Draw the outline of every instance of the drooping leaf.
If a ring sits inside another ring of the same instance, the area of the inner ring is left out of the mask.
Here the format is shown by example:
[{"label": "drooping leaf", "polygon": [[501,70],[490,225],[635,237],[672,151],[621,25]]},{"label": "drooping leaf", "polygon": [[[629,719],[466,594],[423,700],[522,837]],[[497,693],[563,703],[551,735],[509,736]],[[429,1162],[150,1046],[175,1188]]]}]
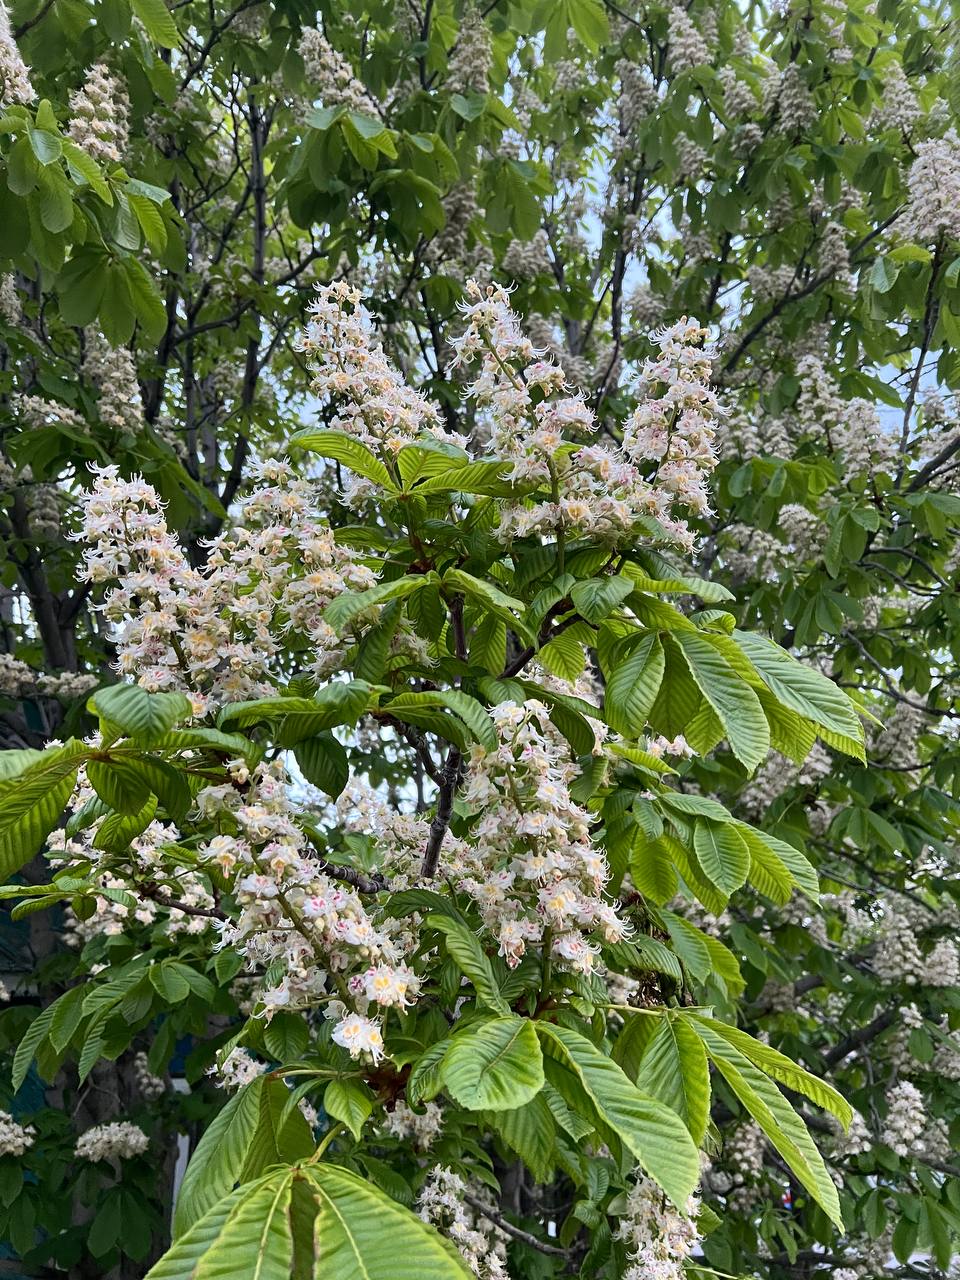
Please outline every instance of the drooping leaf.
[{"label": "drooping leaf", "polygon": [[[685,1125],[669,1107],[641,1092],[614,1061],[580,1034],[562,1026],[541,1022],[536,1025],[545,1054],[562,1064],[577,1080],[587,1103],[593,1108],[600,1119],[630,1151],[642,1167],[679,1207],[683,1207],[699,1180],[699,1154]],[[568,1096],[568,1105],[575,1105]]]}]

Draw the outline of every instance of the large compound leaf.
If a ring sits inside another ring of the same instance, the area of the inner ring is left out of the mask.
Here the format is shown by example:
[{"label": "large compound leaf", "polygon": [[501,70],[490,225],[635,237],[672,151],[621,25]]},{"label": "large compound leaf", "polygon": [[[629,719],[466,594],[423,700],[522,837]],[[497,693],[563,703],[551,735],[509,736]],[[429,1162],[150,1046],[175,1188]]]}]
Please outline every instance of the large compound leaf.
[{"label": "large compound leaf", "polygon": [[427,927],[437,930],[445,935],[447,952],[452,960],[471,981],[481,1002],[498,1013],[508,1015],[510,1010],[497,984],[492,966],[480,943],[469,927],[452,918],[432,913],[424,922]]},{"label": "large compound leaf", "polygon": [[326,458],[340,462],[380,487],[395,494],[398,490],[386,467],[367,446],[354,438],[338,431],[305,429],[294,434],[288,441],[288,447],[304,449]]},{"label": "large compound leaf", "polygon": [[736,630],[734,637],[764,682],[781,703],[813,722],[825,731],[824,739],[837,748],[862,760],[864,736],[862,725],[854,705],[844,692],[823,675],[799,662],[767,637]]},{"label": "large compound leaf", "polygon": [[681,649],[693,679],[719,718],[734,755],[752,772],[766,759],[770,749],[769,726],[755,691],[730,665],[704,636],[693,630],[677,630],[670,639]]},{"label": "large compound leaf", "polygon": [[802,1184],[835,1224],[842,1229],[843,1225],[836,1186],[803,1122],[770,1079],[706,1020],[690,1018],[690,1023],[703,1041],[708,1055],[744,1108],[750,1114]]},{"label": "large compound leaf", "polygon": [[[580,1103],[587,1102],[603,1123],[630,1151],[642,1167],[662,1188],[678,1207],[683,1207],[699,1181],[700,1169],[698,1150],[682,1120],[668,1106],[641,1092],[614,1061],[579,1033],[557,1025],[538,1022],[537,1027],[545,1053],[573,1074],[586,1096]],[[565,1099],[572,1106],[576,1105],[572,1094]]]},{"label": "large compound leaf", "polygon": [[324,611],[324,620],[339,634],[343,634],[355,619],[379,606],[392,600],[404,598],[429,586],[436,585],[438,580],[436,574],[407,575],[393,581],[380,583],[362,592],[344,592],[331,602]]},{"label": "large compound leaf", "polygon": [[643,732],[648,714],[656,699],[664,676],[665,659],[662,647],[656,634],[652,632],[645,635],[623,660],[618,661],[610,672],[605,686],[604,703],[604,715],[611,728],[627,737],[635,738]]},{"label": "large compound leaf", "polygon": [[91,708],[106,721],[126,735],[149,743],[173,728],[175,724],[193,715],[193,706],[185,694],[174,692],[150,693],[136,684],[115,684],[98,690],[90,699]]},{"label": "large compound leaf", "polygon": [[179,1237],[238,1182],[245,1183],[257,1177],[264,1169],[282,1159],[299,1158],[313,1150],[312,1136],[301,1114],[295,1110],[283,1119],[290,1092],[280,1079],[261,1075],[234,1095],[206,1130],[189,1163],[178,1195],[173,1225],[174,1236]]},{"label": "large compound leaf", "polygon": [[78,765],[87,753],[81,744],[71,742],[60,748],[44,752],[41,758],[13,779],[5,781],[0,788],[0,877],[6,880],[35,856],[57,823],[74,788]]},{"label": "large compound leaf", "polygon": [[832,1086],[808,1072],[772,1046],[763,1043],[738,1028],[698,1014],[685,1014],[691,1021],[708,1026],[714,1033],[720,1035],[748,1058],[765,1073],[794,1091],[802,1094],[838,1118],[844,1126],[848,1126],[854,1115],[851,1106]]},{"label": "large compound leaf", "polygon": [[168,1251],[147,1274],[144,1280],[196,1280],[198,1266],[209,1249],[219,1237],[238,1202],[245,1199],[259,1186],[260,1182],[241,1186],[218,1201],[182,1236],[176,1240]]},{"label": "large compound leaf", "polygon": [[750,854],[746,843],[733,826],[704,819],[698,819],[694,831],[694,849],[700,868],[709,880],[728,897],[745,883],[751,866]]},{"label": "large compound leaf", "polygon": [[416,1215],[352,1172],[334,1165],[322,1164],[304,1167],[303,1172],[315,1194],[319,1210],[315,1227],[314,1280],[473,1280],[473,1275],[453,1245]]},{"label": "large compound leaf", "polygon": [[542,1054],[533,1023],[516,1015],[475,1022],[454,1036],[441,1065],[441,1075],[444,1085],[455,1100],[468,1109],[498,1111],[518,1108],[533,1099],[544,1085]]},{"label": "large compound leaf", "polygon": [[709,1115],[710,1091],[709,1067],[705,1049],[695,1032],[681,1020],[676,1020],[668,1015],[660,1018],[643,1054],[636,1082],[639,1089],[665,1103],[681,1117],[698,1147],[703,1141]]}]

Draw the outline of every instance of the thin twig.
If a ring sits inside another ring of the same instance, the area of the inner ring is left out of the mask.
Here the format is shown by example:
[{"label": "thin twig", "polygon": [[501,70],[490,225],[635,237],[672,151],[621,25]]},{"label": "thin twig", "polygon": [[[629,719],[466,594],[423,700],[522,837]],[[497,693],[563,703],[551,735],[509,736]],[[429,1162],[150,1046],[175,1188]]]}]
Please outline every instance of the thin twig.
[{"label": "thin twig", "polygon": [[484,1203],[466,1191],[463,1197],[466,1202],[506,1234],[546,1254],[560,1256],[567,1256],[573,1251],[557,1246],[551,1245],[512,1224],[495,1211],[487,1207]]}]

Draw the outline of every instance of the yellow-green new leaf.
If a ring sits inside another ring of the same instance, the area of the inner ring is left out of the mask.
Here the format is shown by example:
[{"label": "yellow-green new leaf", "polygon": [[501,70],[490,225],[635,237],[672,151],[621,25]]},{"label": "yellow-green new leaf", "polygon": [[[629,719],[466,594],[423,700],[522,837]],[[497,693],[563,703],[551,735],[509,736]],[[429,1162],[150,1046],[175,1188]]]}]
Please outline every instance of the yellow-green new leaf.
[{"label": "yellow-green new leaf", "polygon": [[456,1248],[433,1228],[370,1183],[343,1168],[325,1163],[304,1167],[303,1173],[315,1193],[318,1209],[314,1232],[314,1280],[475,1280]]},{"label": "yellow-green new leaf", "polygon": [[613,1060],[583,1036],[565,1027],[540,1022],[537,1026],[544,1052],[576,1077],[587,1101],[602,1123],[620,1139],[650,1177],[654,1179],[679,1208],[683,1208],[699,1181],[700,1171],[698,1150],[682,1120],[666,1105],[640,1091]]},{"label": "yellow-green new leaf", "polygon": [[398,490],[386,467],[367,446],[358,440],[339,431],[306,429],[294,434],[288,442],[289,447],[300,448],[341,463],[390,493],[396,494]]},{"label": "yellow-green new leaf", "polygon": [[769,727],[757,695],[747,682],[739,676],[708,640],[695,630],[677,630],[670,639],[682,652],[693,679],[719,718],[732,751],[745,767],[752,772],[766,759],[770,749]]},{"label": "yellow-green new leaf", "polygon": [[737,1027],[697,1014],[684,1014],[692,1020],[709,1026],[712,1031],[725,1039],[768,1075],[832,1113],[846,1128],[854,1117],[852,1107],[832,1086],[808,1072],[772,1046],[762,1043]]},{"label": "yellow-green new leaf", "polygon": [[638,1088],[666,1104],[680,1116],[698,1147],[702,1144],[709,1116],[710,1090],[709,1066],[704,1046],[694,1031],[682,1021],[665,1016],[658,1020],[656,1029],[643,1054],[636,1080]]},{"label": "yellow-green new leaf", "polygon": [[454,1099],[467,1109],[497,1111],[515,1109],[532,1100],[542,1089],[544,1082],[542,1053],[534,1026],[528,1019],[512,1015],[476,1022],[454,1036],[441,1064],[440,1073],[444,1085]]},{"label": "yellow-green new leaf", "polygon": [[804,1123],[780,1092],[775,1083],[707,1022],[691,1018],[690,1023],[703,1041],[708,1055],[746,1111],[750,1114],[802,1184],[838,1227],[843,1228],[837,1189]]}]

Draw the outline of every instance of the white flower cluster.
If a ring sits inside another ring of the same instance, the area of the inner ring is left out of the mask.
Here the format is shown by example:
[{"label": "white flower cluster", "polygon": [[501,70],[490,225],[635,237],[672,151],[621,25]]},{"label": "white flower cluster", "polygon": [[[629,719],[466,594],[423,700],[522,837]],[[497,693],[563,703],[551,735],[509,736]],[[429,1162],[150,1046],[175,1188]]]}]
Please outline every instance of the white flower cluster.
[{"label": "white flower cluster", "polygon": [[[337,406],[329,427],[351,434],[387,458],[423,435],[454,443],[463,443],[462,439],[443,430],[438,408],[407,384],[386,357],[380,344],[375,341],[370,316],[360,302],[360,291],[343,281],[318,287],[316,297],[309,306],[311,318],[299,340],[299,348],[317,365],[311,388],[322,399],[328,399]],[[347,492],[348,501],[363,484],[355,482],[355,488]]]},{"label": "white flower cluster", "polygon": [[418,1151],[427,1151],[443,1129],[443,1113],[441,1107],[435,1102],[425,1102],[423,1114],[413,1110],[400,1099],[395,1105],[393,1110],[386,1113],[381,1127],[384,1132],[402,1141],[411,1143]]},{"label": "white flower cluster", "polygon": [[83,86],[70,94],[71,120],[68,129],[68,137],[101,164],[116,164],[123,160],[129,142],[129,102],[124,84],[102,63],[97,63],[85,73]]},{"label": "white flower cluster", "polygon": [[217,817],[220,833],[197,851],[201,863],[215,864],[225,876],[234,878],[233,894],[240,908],[238,919],[222,924],[221,945],[233,945],[246,959],[250,970],[280,972],[282,977],[259,992],[260,1009],[268,1019],[279,1008],[328,1004],[327,1015],[338,1020],[332,1037],[354,1057],[381,1058],[384,1049],[379,1021],[366,1016],[369,1008],[409,1007],[418,995],[419,979],[403,961],[416,942],[399,921],[388,918],[374,922],[358,895],[321,872],[297,823],[288,780],[280,762],[259,765],[242,790],[229,784],[205,788],[197,797],[201,810]]},{"label": "white flower cluster", "polygon": [[465,1202],[466,1185],[462,1178],[447,1168],[437,1165],[432,1170],[421,1188],[418,1199],[420,1217],[446,1235],[456,1246],[470,1270],[481,1280],[509,1280],[505,1262],[506,1253],[504,1237],[493,1224]]},{"label": "white flower cluster", "polygon": [[895,59],[884,69],[883,82],[883,101],[872,113],[872,121],[879,128],[895,128],[909,136],[921,119],[923,114],[916,96],[903,70],[902,63]]},{"label": "white flower cluster", "polygon": [[841,455],[844,481],[848,483],[853,477],[877,470],[890,470],[896,455],[896,444],[890,432],[884,429],[875,405],[861,398],[846,400],[841,396],[839,386],[819,356],[807,355],[798,360],[796,370],[800,391],[793,412],[792,432],[795,438],[809,437],[816,441],[826,439],[831,449]]},{"label": "white flower cluster", "polygon": [[798,764],[779,753],[772,753],[740,793],[739,802],[752,816],[761,816],[767,811],[772,803],[789,788],[793,786],[813,787],[831,772],[832,760],[827,750],[817,741],[802,764]]},{"label": "white flower cluster", "polygon": [[134,1078],[137,1089],[144,1100],[149,1102],[159,1100],[166,1092],[166,1082],[150,1070],[147,1053],[139,1051],[134,1055],[133,1066]]},{"label": "white flower cluster", "polygon": [[35,1143],[36,1129],[31,1125],[23,1126],[14,1120],[13,1116],[4,1111],[0,1111],[0,1156],[21,1156]]},{"label": "white flower cluster", "polygon": [[551,270],[551,260],[549,254],[549,240],[546,232],[540,229],[531,240],[512,239],[502,259],[502,268],[508,275],[521,280],[531,279],[540,274],[548,274]]},{"label": "white flower cluster", "polygon": [[23,60],[13,35],[10,18],[6,5],[0,3],[0,99],[4,104],[15,103],[26,105],[33,101],[35,94],[30,78],[29,70]]},{"label": "white flower cluster", "polygon": [[322,105],[329,108],[344,106],[350,111],[369,116],[378,114],[378,108],[366,89],[357,79],[350,64],[343,55],[332,46],[323,33],[315,28],[305,27],[302,31],[298,47],[307,79],[315,88]]},{"label": "white flower cluster", "polygon": [[872,1135],[862,1115],[858,1112],[854,1111],[848,1130],[844,1133],[838,1122],[836,1122],[837,1136],[834,1144],[837,1155],[843,1157],[850,1157],[868,1153],[872,1150],[874,1143]]},{"label": "white flower cluster", "polygon": [[678,4],[674,4],[668,10],[668,46],[670,62],[674,71],[678,73],[700,66],[707,65],[711,62],[711,52],[706,42],[692,21],[685,9]]},{"label": "white flower cluster", "polygon": [[776,102],[778,111],[777,126],[780,132],[791,136],[804,132],[816,117],[817,106],[797,64],[790,61],[778,76],[774,76],[769,84],[768,92]]},{"label": "white flower cluster", "polygon": [[83,1133],[78,1139],[75,1149],[76,1157],[93,1162],[112,1159],[124,1160],[143,1154],[149,1146],[149,1139],[140,1127],[130,1122],[122,1121],[95,1126]]},{"label": "white flower cluster", "polygon": [[907,701],[897,701],[891,714],[882,728],[875,736],[872,749],[872,757],[877,764],[899,770],[904,770],[918,765],[918,738],[925,732],[936,727],[936,718],[926,714],[922,709]]},{"label": "white flower cluster", "polygon": [[899,1155],[905,1157],[916,1154],[922,1141],[927,1124],[927,1115],[922,1094],[916,1086],[906,1081],[900,1081],[887,1094],[887,1111],[881,1136],[883,1142]]},{"label": "white flower cluster", "polygon": [[54,674],[38,673],[27,664],[6,653],[0,653],[0,694],[10,697],[17,698],[41,695],[67,701],[84,696],[99,684],[99,679],[95,676],[79,673],[66,672]]},{"label": "white flower cluster", "polygon": [[33,395],[20,395],[14,400],[13,406],[17,415],[25,425],[32,427],[43,427],[51,425],[59,425],[84,434],[89,434],[89,427],[85,419],[73,409],[56,401]]},{"label": "white flower cluster", "polygon": [[469,4],[465,10],[455,44],[448,63],[445,86],[452,93],[487,93],[489,88],[489,77],[493,62],[493,54],[490,33],[481,13],[475,4]]},{"label": "white flower cluster", "polygon": [[594,433],[597,421],[582,396],[565,394],[565,375],[558,365],[542,357],[522,331],[505,290],[493,285],[484,290],[472,280],[461,308],[469,321],[465,333],[454,341],[457,366],[479,361],[482,369],[467,393],[492,420],[492,453],[512,461],[514,481],[553,487],[553,501],[506,506],[498,535],[505,539],[541,531],[568,529],[614,540],[652,516],[670,538],[689,549],[694,539],[680,512],[706,513],[709,508],[704,480],[716,463],[714,444],[719,405],[710,385],[711,359],[702,346],[708,331],[684,319],[655,336],[659,354],[644,363],[639,380],[640,403],[625,426],[620,448],[596,444],[577,448],[565,439],[565,433]]},{"label": "white flower cluster", "polygon": [[234,1047],[227,1055],[221,1064],[208,1068],[208,1074],[215,1077],[216,1083],[225,1090],[231,1091],[243,1088],[267,1070],[267,1064],[257,1059],[243,1047]]},{"label": "white flower cluster", "polygon": [[657,93],[648,69],[631,59],[623,58],[616,63],[616,73],[620,80],[620,91],[617,103],[620,117],[622,135],[628,137],[647,119],[657,102]]},{"label": "white flower cluster", "polygon": [[482,814],[473,834],[483,851],[484,873],[461,877],[458,886],[476,901],[486,926],[499,942],[499,950],[511,967],[519,963],[529,943],[548,943],[559,966],[581,972],[592,971],[599,948],[590,938],[597,935],[609,943],[623,940],[628,928],[617,912],[617,904],[601,896],[609,874],[606,861],[590,842],[590,815],[570,799],[569,787],[578,771],[564,739],[549,720],[549,708],[535,699],[522,705],[506,702],[491,710],[501,743],[494,752],[475,745],[463,794],[464,803]]},{"label": "white flower cluster", "polygon": [[97,470],[94,488],[82,495],[85,578],[99,584],[120,578],[121,584],[108,590],[102,612],[117,627],[118,668],[150,690],[181,689],[193,696],[198,712],[208,706],[274,692],[267,680],[269,665],[279,650],[283,630],[303,636],[314,657],[313,672],[319,679],[335,666],[342,653],[342,643],[321,616],[326,605],[345,589],[366,589],[376,578],[348,549],[336,545],[333,533],[316,508],[314,486],[296,478],[284,462],[263,462],[254,469],[260,484],[240,503],[237,527],[213,540],[204,568],[194,569],[176,539],[168,532],[157,493],[141,480],[122,481],[115,466]]},{"label": "white flower cluster", "polygon": [[952,128],[944,136],[916,144],[916,158],[911,165],[907,178],[908,196],[907,208],[895,225],[899,236],[926,245],[935,244],[942,237],[953,240],[960,238],[960,140]]},{"label": "white flower cluster", "polygon": [[88,327],[84,332],[85,348],[82,370],[98,393],[97,413],[101,422],[131,432],[143,430],[143,406],[135,366],[131,352],[125,347],[113,347],[99,331]]},{"label": "white flower cluster", "polygon": [[699,1210],[698,1197],[691,1196],[682,1214],[671,1204],[652,1180],[641,1175],[628,1191],[626,1208],[620,1219],[617,1236],[625,1244],[630,1263],[622,1280],[683,1280],[685,1273],[685,1260],[689,1258],[700,1238],[695,1220]]},{"label": "white flower cluster", "polygon": [[[22,321],[22,309],[20,295],[17,287],[15,274],[11,272],[0,273],[0,316],[8,325],[15,326]],[[0,36],[0,60],[2,60],[2,36]],[[0,68],[0,76],[2,76],[2,68]]]}]

